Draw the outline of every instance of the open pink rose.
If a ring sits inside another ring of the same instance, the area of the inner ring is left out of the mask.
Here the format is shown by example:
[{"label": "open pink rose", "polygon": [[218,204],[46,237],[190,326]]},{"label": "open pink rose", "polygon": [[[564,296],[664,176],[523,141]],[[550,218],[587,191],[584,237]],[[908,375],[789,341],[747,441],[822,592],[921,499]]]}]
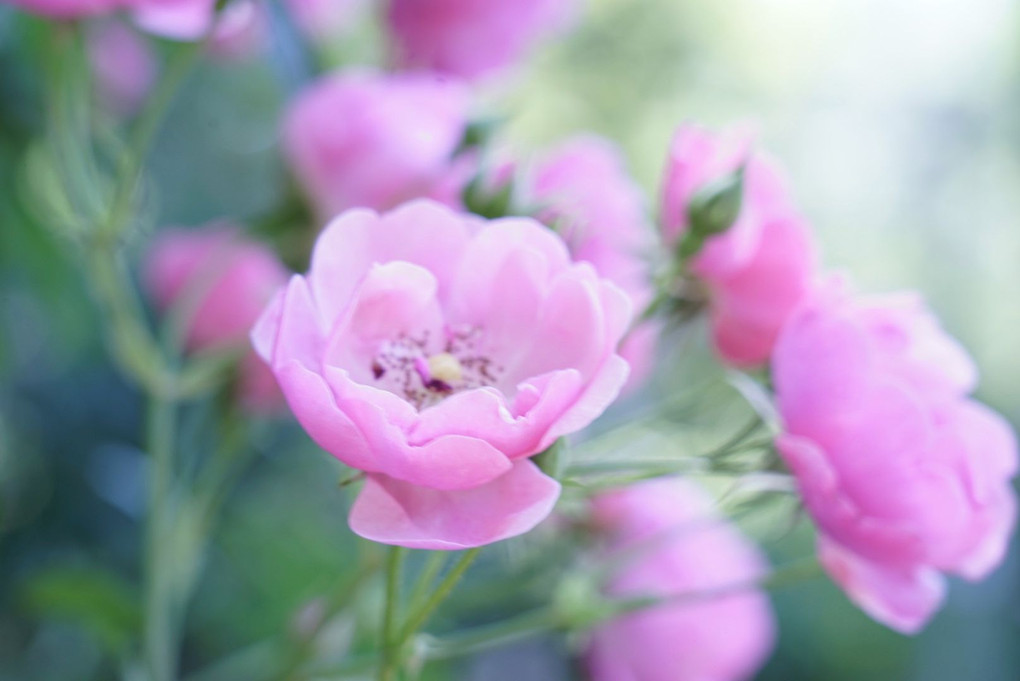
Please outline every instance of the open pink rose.
[{"label": "open pink rose", "polygon": [[585,427],[615,398],[627,375],[626,362],[614,352],[630,316],[629,300],[619,289],[598,277],[590,265],[572,263],[564,245],[551,231],[530,219],[509,218],[486,222],[422,199],[380,216],[368,210],[351,210],[333,221],[318,238],[308,275],[295,277],[267,309],[252,334],[256,350],[271,366],[296,417],[319,445],[348,465],[369,474],[352,510],[349,524],[356,533],[373,540],[417,548],[452,549],[482,545],[528,531],[548,515],[559,493],[559,485],[527,459],[549,447],[557,438]]},{"label": "open pink rose", "polygon": [[617,597],[674,596],[677,600],[615,619],[597,629],[589,645],[587,660],[593,681],[741,681],[752,678],[770,654],[774,644],[775,626],[766,595],[751,584],[766,574],[766,562],[753,545],[714,513],[712,504],[695,485],[678,478],[659,478],[600,495],[594,502],[594,520],[609,533],[609,558],[622,560],[624,566],[610,583],[610,595]]},{"label": "open pink rose", "polygon": [[1015,497],[1009,482],[1016,469],[1017,455],[1013,433],[1002,417],[967,397],[977,381],[974,365],[964,350],[944,333],[917,295],[907,294],[858,299],[836,286],[821,292],[790,319],[777,344],[772,363],[779,407],[786,429],[777,444],[798,482],[805,504],[820,527],[820,560],[853,600],[876,619],[904,633],[919,630],[938,607],[945,591],[943,571],[976,580],[990,572],[1002,559],[1014,523]]},{"label": "open pink rose", "polygon": [[572,0],[389,0],[386,18],[393,39],[396,61],[405,68],[430,70],[468,79],[474,79],[497,72],[521,59],[527,49],[539,38],[562,27],[574,8]]},{"label": "open pink rose", "polygon": [[386,210],[408,200],[430,195],[451,171],[452,157],[466,130],[469,100],[467,91],[459,84],[420,74],[384,75],[361,71],[348,71],[319,80],[294,101],[285,119],[283,135],[286,155],[300,183],[324,220],[355,206]]},{"label": "open pink rose", "polygon": [[[245,239],[237,226],[226,223],[215,223],[200,229],[167,229],[158,234],[149,252],[144,270],[148,291],[160,311],[179,313],[184,322],[184,345],[190,351],[245,348],[252,327],[273,295],[287,280],[288,272],[270,249],[258,243]],[[280,405],[281,397],[272,374],[261,361],[250,354],[241,360],[239,393],[247,405],[258,410],[272,410]]]},{"label": "open pink rose", "polygon": [[709,307],[714,346],[726,363],[741,367],[761,366],[767,360],[784,321],[814,285],[817,266],[815,248],[808,226],[793,207],[777,171],[759,155],[751,153],[749,137],[735,131],[718,137],[696,126],[684,125],[678,129],[672,142],[663,185],[662,224],[666,242],[675,245],[688,229],[687,215],[691,200],[699,191],[745,164],[742,209],[735,223],[725,232],[708,238],[702,250],[691,260],[691,272],[704,282],[709,293]]},{"label": "open pink rose", "polygon": [[[570,140],[554,151],[538,165],[531,180],[528,200],[542,208],[542,219],[552,225],[564,239],[574,259],[591,263],[600,275],[614,282],[630,296],[635,315],[640,314],[654,297],[648,259],[654,248],[655,240],[646,216],[644,202],[640,189],[626,173],[624,161],[618,149],[607,140],[591,135]],[[647,324],[627,336],[620,351],[631,366],[630,385],[637,384],[651,369],[657,334],[656,325]]]}]

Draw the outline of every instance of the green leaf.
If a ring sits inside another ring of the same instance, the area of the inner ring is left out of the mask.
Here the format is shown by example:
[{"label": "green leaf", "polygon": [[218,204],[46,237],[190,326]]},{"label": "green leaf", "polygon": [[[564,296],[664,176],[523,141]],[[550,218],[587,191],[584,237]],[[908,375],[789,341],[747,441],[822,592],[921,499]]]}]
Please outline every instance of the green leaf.
[{"label": "green leaf", "polygon": [[569,454],[567,445],[564,438],[559,438],[548,448],[534,457],[533,460],[538,467],[545,473],[551,477],[558,480],[562,477],[569,459]]},{"label": "green leaf", "polygon": [[76,624],[94,635],[103,647],[113,654],[121,652],[128,646],[141,627],[142,618],[138,595],[130,585],[103,569],[85,566],[53,568],[36,575],[21,586],[20,601],[26,611],[37,618],[63,620]]},{"label": "green leaf", "polygon": [[701,189],[689,202],[687,216],[690,227],[677,246],[677,254],[682,261],[687,260],[699,252],[709,237],[723,233],[731,228],[739,216],[742,208],[744,188],[744,166],[742,165],[732,173]]}]

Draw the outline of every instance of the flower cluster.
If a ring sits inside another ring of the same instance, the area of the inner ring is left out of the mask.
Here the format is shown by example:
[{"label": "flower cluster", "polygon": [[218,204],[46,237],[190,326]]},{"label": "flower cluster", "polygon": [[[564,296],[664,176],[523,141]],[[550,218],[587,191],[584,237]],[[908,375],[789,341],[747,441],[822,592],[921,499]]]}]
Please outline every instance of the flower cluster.
[{"label": "flower cluster", "polygon": [[[590,620],[586,665],[596,681],[739,680],[753,676],[772,650],[775,625],[762,587],[770,572],[765,557],[719,513],[705,491],[660,466],[595,483],[553,456],[578,439],[624,393],[655,409],[655,392],[640,389],[673,376],[657,353],[676,328],[703,316],[713,352],[723,366],[759,383],[779,417],[768,443],[769,472],[783,475],[818,528],[817,560],[856,604],[880,622],[906,633],[920,630],[940,605],[948,574],[979,580],[1001,563],[1014,527],[1017,443],[1006,420],[973,399],[978,373],[966,351],[946,333],[918,295],[860,296],[844,278],[824,271],[814,236],[776,162],[759,151],[750,133],[679,125],[668,148],[659,190],[657,228],[641,187],[628,174],[624,153],[606,138],[582,134],[531,157],[483,126],[477,88],[522,61],[528,47],[567,24],[573,4],[548,0],[388,0],[380,10],[387,63],[318,73],[285,104],[278,135],[281,160],[292,181],[282,219],[259,235],[285,238],[304,230],[287,262],[309,262],[304,274],[291,274],[271,248],[237,224],[213,223],[193,229],[162,229],[142,266],[144,284],[159,315],[173,327],[186,358],[236,350],[235,393],[251,410],[273,413],[285,405],[312,441],[344,465],[358,485],[348,524],[362,538],[401,547],[447,551],[480,547],[527,533],[548,518],[567,489],[577,493],[554,529],[583,528],[582,554],[612,568],[598,587],[610,614]],[[15,0],[21,8],[62,20],[92,17],[90,58],[109,107],[130,118],[159,70],[143,34],[104,15],[124,10],[142,30],[181,40],[205,39],[220,53],[248,54],[269,37],[266,9],[244,0],[218,12],[212,0]],[[287,20],[319,42],[360,12],[360,2],[292,1]],[[610,608],[635,597],[656,603],[637,612]],[[398,644],[383,640],[384,664]]]}]

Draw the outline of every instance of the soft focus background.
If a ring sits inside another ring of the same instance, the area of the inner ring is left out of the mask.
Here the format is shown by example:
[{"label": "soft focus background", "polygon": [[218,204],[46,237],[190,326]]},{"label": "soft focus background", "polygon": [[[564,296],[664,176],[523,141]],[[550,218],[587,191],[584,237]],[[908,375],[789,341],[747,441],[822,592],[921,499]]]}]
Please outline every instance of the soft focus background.
[{"label": "soft focus background", "polygon": [[[1006,0],[588,0],[576,31],[537,53],[511,86],[486,94],[490,111],[508,114],[508,139],[535,149],[578,131],[596,131],[620,142],[652,206],[668,139],[676,123],[690,118],[713,126],[748,121],[787,170],[798,199],[820,235],[827,265],[850,269],[865,291],[917,287],[978,360],[984,377],[979,397],[1020,423],[1020,224],[1020,118],[1020,5]],[[138,449],[142,402],[105,358],[95,312],[68,249],[26,207],[20,161],[42,118],[38,73],[24,57],[38,47],[29,22],[0,6],[0,511],[0,679],[101,679],[115,673],[103,651],[118,651],[139,617],[134,608],[145,458]],[[294,429],[268,426],[251,437],[261,455],[230,500],[198,589],[186,640],[185,669],[271,635],[351,567],[353,541],[345,527],[345,496],[336,490],[337,468]],[[948,680],[1014,681],[1020,677],[1020,565],[1016,549],[1003,567],[983,584],[954,583],[948,605],[917,638],[901,637],[868,620],[823,579],[776,593],[781,633],[780,647],[760,678],[770,680]],[[286,27],[276,26],[274,49],[260,59],[205,64],[189,83],[159,138],[153,160],[153,224],[194,224],[222,215],[252,218],[271,209],[281,197],[283,172],[274,138],[282,104],[309,76],[308,56],[293,48]],[[539,641],[470,661],[456,674],[476,679],[524,678],[569,678],[553,643]],[[811,532],[803,525],[791,535],[773,529],[756,536],[777,561],[811,552]],[[334,50],[343,59],[379,50],[368,21]],[[197,404],[183,424],[198,429],[205,411]],[[333,633],[340,647],[346,636],[342,620]]]}]

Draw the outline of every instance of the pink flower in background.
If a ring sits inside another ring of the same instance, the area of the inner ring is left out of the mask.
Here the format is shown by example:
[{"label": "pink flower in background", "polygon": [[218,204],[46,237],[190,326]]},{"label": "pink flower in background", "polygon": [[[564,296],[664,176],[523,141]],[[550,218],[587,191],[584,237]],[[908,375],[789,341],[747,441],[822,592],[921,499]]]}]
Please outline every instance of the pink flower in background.
[{"label": "pink flower in background", "polygon": [[345,463],[368,474],[349,521],[354,532],[372,540],[417,548],[454,549],[485,544],[529,531],[551,511],[561,488],[528,460],[563,435],[577,431],[595,419],[616,396],[627,375],[627,363],[614,352],[630,317],[629,301],[619,289],[598,277],[590,265],[571,263],[566,247],[552,231],[527,218],[508,218],[486,222],[422,199],[380,216],[366,209],[347,212],[331,223],[318,239],[307,276],[295,276],[267,309],[252,334],[256,349],[272,368],[295,415],[314,441]]},{"label": "pink flower in background", "polygon": [[404,68],[430,70],[468,79],[474,79],[497,72],[522,59],[527,49],[543,36],[561,29],[575,8],[572,0],[389,0],[386,17],[397,62]]},{"label": "pink flower in background", "polygon": [[343,33],[354,24],[358,17],[366,8],[367,0],[287,0],[286,5],[296,24],[304,33],[319,41],[323,41],[334,38]]},{"label": "pink flower in background", "polygon": [[945,590],[944,572],[979,580],[1001,562],[1014,524],[1016,498],[1009,482],[1017,466],[1016,442],[1009,426],[999,415],[967,397],[976,382],[976,370],[966,351],[945,333],[917,295],[907,294],[857,299],[837,285],[818,294],[789,320],[776,346],[772,365],[779,407],[786,428],[777,445],[797,479],[805,503],[820,529],[819,554],[830,574],[859,606],[883,623],[903,632],[917,632],[939,606]]},{"label": "pink flower in background", "polygon": [[[214,350],[246,346],[251,329],[273,294],[287,281],[288,272],[268,247],[244,238],[239,227],[226,223],[215,223],[199,229],[167,229],[158,234],[148,254],[144,269],[147,288],[157,307],[162,311],[181,315],[184,322],[183,339],[188,351]],[[241,362],[239,393],[249,406],[262,410],[270,410],[280,405],[281,397],[271,372],[250,352]]]},{"label": "pink flower in background", "polygon": [[31,13],[38,14],[55,19],[73,19],[91,16],[96,16],[113,12],[122,4],[121,0],[7,0],[11,4]]},{"label": "pink flower in background", "polygon": [[462,85],[428,76],[411,74],[389,75],[348,71],[319,80],[295,100],[286,116],[283,133],[285,154],[302,186],[323,219],[353,207],[367,207],[382,211],[410,199],[430,195],[436,186],[443,183],[451,169],[453,155],[463,137],[467,123],[469,101],[467,92]]},{"label": "pink flower in background", "polygon": [[125,0],[124,6],[130,9],[136,24],[147,31],[167,38],[184,41],[197,40],[205,36],[212,27],[215,14],[215,0]]},{"label": "pink flower in background", "polygon": [[686,125],[679,128],[672,142],[663,185],[662,225],[667,244],[676,245],[688,229],[687,214],[691,199],[703,188],[745,164],[744,191],[741,213],[728,231],[708,238],[702,250],[692,259],[691,270],[707,287],[713,339],[718,354],[729,364],[742,367],[761,365],[766,362],[783,323],[814,286],[817,267],[815,246],[808,226],[793,207],[775,168],[751,151],[748,137],[737,132],[718,137],[698,127]]},{"label": "pink flower in background", "polygon": [[[646,216],[644,202],[639,188],[627,174],[621,153],[613,144],[603,138],[589,136],[572,139],[550,154],[536,169],[531,182],[529,200],[543,209],[542,219],[552,225],[564,239],[574,259],[591,263],[599,274],[617,284],[630,296],[635,316],[640,314],[651,301],[654,295],[648,259],[654,248],[655,240]],[[645,378],[651,368],[658,330],[656,325],[647,324],[627,337],[620,352],[631,365],[630,386]]]},{"label": "pink flower in background", "polygon": [[[624,565],[610,582],[609,593],[613,597],[678,596],[741,587],[766,575],[766,562],[752,544],[713,512],[713,503],[694,485],[680,478],[659,478],[600,495],[594,502],[594,519],[609,535],[609,559],[620,558]],[[741,681],[752,678],[769,656],[775,641],[774,621],[765,593],[749,585],[725,595],[674,601],[616,618],[595,630],[586,657],[593,681]]]},{"label": "pink flower in background", "polygon": [[215,11],[215,0],[7,0],[13,4],[27,11],[56,19],[73,19],[108,14],[122,10],[130,12],[138,26],[154,34],[177,40],[195,40],[205,35],[211,27]]},{"label": "pink flower in background", "polygon": [[125,117],[137,111],[154,83],[158,72],[156,59],[146,39],[126,24],[115,20],[106,20],[90,25],[87,34],[87,49],[101,101],[114,113]]},{"label": "pink flower in background", "polygon": [[209,33],[209,51],[212,56],[223,59],[244,59],[258,53],[268,42],[268,19],[266,6],[262,0],[233,0],[225,5],[217,17],[215,10],[215,0],[132,0],[130,4],[134,9],[134,20],[138,25],[151,33],[175,40],[188,41],[204,39]]},{"label": "pink flower in background", "polygon": [[216,22],[210,42],[210,51],[212,55],[221,59],[244,60],[257,54],[269,43],[269,26],[270,20],[265,3],[260,0],[232,0],[223,10]]}]

